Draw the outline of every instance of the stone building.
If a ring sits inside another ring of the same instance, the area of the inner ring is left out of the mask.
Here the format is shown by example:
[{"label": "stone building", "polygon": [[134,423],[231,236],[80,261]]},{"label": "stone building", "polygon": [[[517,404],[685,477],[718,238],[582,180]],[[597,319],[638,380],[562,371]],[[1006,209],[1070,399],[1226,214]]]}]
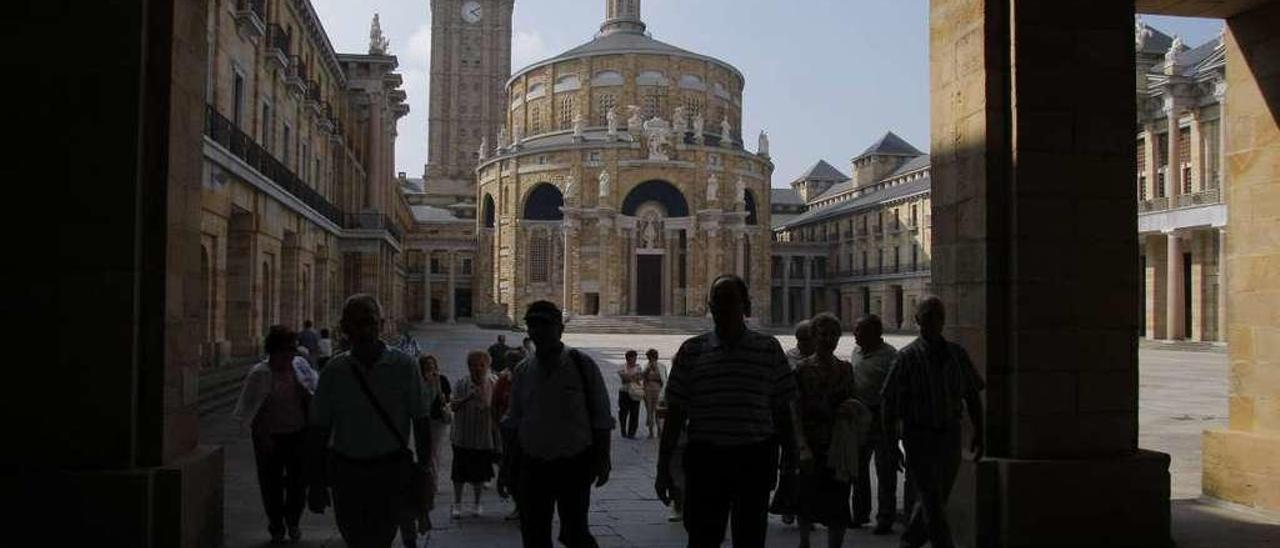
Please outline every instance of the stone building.
[{"label": "stone building", "polygon": [[[1227,215],[1223,189],[1226,184],[1221,121],[1226,87],[1224,39],[1218,38],[1193,48],[1137,19],[1136,54],[1138,123],[1137,152],[1138,229],[1141,240],[1143,335],[1151,339],[1224,341],[1225,302],[1224,262]],[[930,289],[930,158],[891,133],[853,160],[854,179],[849,179],[825,162],[820,162],[791,184],[793,199],[805,203],[805,214],[776,223],[773,274],[774,323],[791,324],[816,312],[833,311],[846,321],[871,312],[882,316],[888,329],[911,329],[913,304]]]},{"label": "stone building", "polygon": [[852,160],[853,177],[848,177],[823,160],[790,184],[792,192],[808,206],[805,213],[774,225],[775,246],[771,265],[773,324],[791,325],[818,312],[833,311],[850,325],[854,318],[873,313],[882,317],[887,330],[911,328],[911,309],[928,292],[930,263],[930,186],[929,157],[890,131]]},{"label": "stone building", "polygon": [[480,152],[477,201],[480,205],[475,308],[482,322],[504,323],[518,319],[522,307],[541,298],[560,303],[568,314],[586,316],[705,316],[704,290],[717,275],[736,272],[749,279],[757,317],[769,318],[771,164],[767,137],[761,134],[757,152],[746,151],[741,133],[744,76],[730,64],[657,41],[647,34],[639,0],[607,0],[605,21],[592,41],[515,73],[507,83],[507,121],[495,140]]},{"label": "stone building", "polygon": [[335,329],[344,297],[360,292],[376,295],[385,305],[389,331],[403,319],[404,272],[400,257],[410,209],[394,178],[394,147],[397,121],[408,113],[395,56],[390,56],[375,15],[368,54],[352,55],[335,52],[309,0],[227,0],[208,2],[206,120],[203,141],[203,181],[200,240],[202,362],[208,365],[261,354],[261,340],[270,324],[284,324],[298,329],[307,320]]}]

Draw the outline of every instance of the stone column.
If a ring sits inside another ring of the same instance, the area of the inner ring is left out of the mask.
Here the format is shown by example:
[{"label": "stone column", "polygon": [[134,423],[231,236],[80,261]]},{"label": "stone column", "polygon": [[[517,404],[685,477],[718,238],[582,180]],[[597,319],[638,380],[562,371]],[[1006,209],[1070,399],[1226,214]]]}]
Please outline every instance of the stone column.
[{"label": "stone column", "polygon": [[1167,296],[1168,283],[1167,246],[1164,235],[1157,234],[1143,236],[1146,247],[1145,288],[1146,292],[1144,313],[1145,317],[1146,337],[1151,340],[1160,340],[1168,337]]},{"label": "stone column", "polygon": [[804,256],[804,268],[803,273],[804,277],[803,302],[804,318],[809,319],[813,318],[813,295],[812,291],[813,261],[813,257],[809,256]]},{"label": "stone column", "polygon": [[1185,325],[1185,300],[1184,285],[1185,281],[1181,239],[1181,234],[1174,232],[1167,235],[1167,273],[1166,278],[1167,282],[1166,297],[1167,307],[1166,311],[1168,339],[1173,340],[1181,340],[1186,338]]},{"label": "stone column", "polygon": [[1188,184],[1192,193],[1204,191],[1203,162],[1203,153],[1204,149],[1202,141],[1201,124],[1201,113],[1198,109],[1192,111],[1192,120],[1190,128],[1189,142],[1190,166],[1191,180]]},{"label": "stone column", "polygon": [[1280,304],[1280,286],[1273,281],[1280,257],[1274,234],[1280,214],[1280,118],[1280,72],[1275,61],[1280,58],[1280,42],[1275,22],[1280,19],[1280,3],[1271,2],[1227,19],[1226,49],[1227,105],[1223,126],[1229,134],[1225,170],[1230,239],[1227,251],[1227,306],[1230,374],[1230,415],[1228,428],[1205,432],[1203,487],[1205,495],[1240,504],[1280,512],[1280,468],[1275,455],[1280,454],[1280,408],[1277,404],[1280,378],[1276,373],[1280,363],[1280,317],[1275,311]]},{"label": "stone column", "polygon": [[1217,341],[1228,341],[1227,324],[1228,279],[1227,246],[1227,229],[1218,229],[1218,253],[1217,257],[1218,263],[1217,316]]},{"label": "stone column", "polygon": [[447,313],[447,321],[450,325],[456,323],[456,305],[455,298],[456,290],[455,272],[456,252],[453,250],[449,250],[447,254],[448,267],[447,265],[448,281],[447,288],[448,294],[446,300],[448,308]]},{"label": "stone column", "polygon": [[[1043,0],[931,0],[929,21],[932,112],[933,288],[948,306],[947,337],[966,347],[985,382],[986,458],[977,463],[964,458],[948,509],[960,546],[1166,546],[1170,544],[1169,456],[1138,449],[1138,351],[1133,329],[1138,323],[1137,233],[1134,229],[1135,185],[1133,1],[1099,0],[1066,3]],[[1080,120],[1090,139],[1061,139],[1063,120]],[[1062,84],[1085,73],[1089,80],[1087,96],[1062,93]],[[1105,242],[1076,236],[1081,232],[1107,235]]]},{"label": "stone column", "polygon": [[424,294],[423,298],[424,304],[424,318],[423,322],[428,324],[432,322],[432,297],[431,292],[432,288],[431,283],[431,255],[432,251],[429,248],[424,250],[425,261],[424,268]]},{"label": "stone column", "polygon": [[1180,138],[1180,130],[1179,125],[1180,109],[1176,102],[1171,107],[1165,110],[1167,118],[1168,132],[1167,154],[1168,164],[1166,171],[1166,188],[1171,208],[1177,206],[1177,198],[1181,193],[1182,182]]},{"label": "stone column", "polygon": [[1142,167],[1146,175],[1146,181],[1144,187],[1145,196],[1149,199],[1155,198],[1156,194],[1155,190],[1158,178],[1157,148],[1158,138],[1154,124],[1149,121],[1143,125],[1146,136],[1144,140],[1145,158],[1145,165]]},{"label": "stone column", "polygon": [[568,219],[564,220],[562,232],[563,237],[562,262],[563,267],[562,280],[562,309],[566,317],[571,317],[573,313],[573,273],[571,260],[572,238],[577,227],[575,223]]},{"label": "stone column", "polygon": [[782,303],[783,311],[781,316],[784,324],[791,324],[790,283],[790,275],[792,258],[791,255],[782,255],[783,267],[782,298]]}]

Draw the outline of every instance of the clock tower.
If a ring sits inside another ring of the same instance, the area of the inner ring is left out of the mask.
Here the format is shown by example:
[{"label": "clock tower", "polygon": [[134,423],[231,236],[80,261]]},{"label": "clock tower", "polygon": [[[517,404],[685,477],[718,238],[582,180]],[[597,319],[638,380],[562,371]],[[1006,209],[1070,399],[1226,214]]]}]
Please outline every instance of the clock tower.
[{"label": "clock tower", "polygon": [[512,25],[514,0],[430,0],[432,23],[428,160],[425,173],[428,186],[435,180],[472,181],[482,140],[491,147],[495,145],[498,128],[503,124],[508,103],[505,92],[506,82],[511,73]]}]

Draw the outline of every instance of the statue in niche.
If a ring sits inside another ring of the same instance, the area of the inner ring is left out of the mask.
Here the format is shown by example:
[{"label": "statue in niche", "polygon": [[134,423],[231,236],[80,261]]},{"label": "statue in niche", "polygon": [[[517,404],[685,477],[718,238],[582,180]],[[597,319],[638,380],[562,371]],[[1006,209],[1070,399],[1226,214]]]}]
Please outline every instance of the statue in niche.
[{"label": "statue in niche", "polygon": [[617,112],[615,107],[610,107],[607,112],[607,123],[608,127],[607,134],[610,139],[613,139],[617,137],[618,129],[618,124],[619,122]]},{"label": "statue in niche", "polygon": [[693,119],[693,132],[695,140],[700,143],[702,141],[705,131],[705,119],[701,113],[697,113]]},{"label": "statue in niche", "polygon": [[607,170],[602,170],[598,178],[598,196],[602,205],[611,195],[611,179]]},{"label": "statue in niche", "polygon": [[483,137],[481,141],[478,157],[481,161],[487,160],[488,156],[488,142],[487,137]]},{"label": "statue in niche", "polygon": [[641,222],[640,232],[641,240],[641,244],[644,249],[654,249],[660,247],[661,243],[659,240],[659,230],[658,225],[660,221],[655,213],[649,212]]},{"label": "statue in niche", "polygon": [[737,180],[735,191],[736,195],[736,203],[745,211],[746,197],[746,181],[740,177]]},{"label": "statue in niche", "polygon": [[498,138],[498,149],[503,150],[507,148],[509,144],[509,136],[508,129],[504,126],[499,129],[497,140]]},{"label": "statue in niche", "polygon": [[670,159],[665,150],[671,131],[667,122],[659,118],[653,118],[643,124],[645,134],[648,140],[649,148],[649,160],[660,161],[666,161]]},{"label": "statue in niche", "polygon": [[733,141],[732,132],[732,126],[728,119],[727,115],[722,121],[721,126],[721,143],[725,146],[731,146]]},{"label": "statue in niche", "polygon": [[770,144],[768,135],[763,129],[760,133],[758,143],[758,154],[765,157],[770,157]]},{"label": "statue in niche", "polygon": [[575,114],[573,121],[573,137],[579,140],[584,138],[586,123],[584,116],[579,112]]},{"label": "statue in niche", "polygon": [[708,207],[715,207],[718,200],[719,183],[717,175],[713,173],[708,179],[706,197]]}]

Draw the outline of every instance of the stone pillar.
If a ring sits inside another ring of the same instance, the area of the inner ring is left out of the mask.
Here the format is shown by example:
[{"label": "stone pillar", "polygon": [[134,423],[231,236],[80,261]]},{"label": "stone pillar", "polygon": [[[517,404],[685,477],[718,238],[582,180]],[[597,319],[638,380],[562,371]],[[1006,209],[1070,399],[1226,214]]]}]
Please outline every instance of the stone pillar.
[{"label": "stone pillar", "polygon": [[1146,181],[1144,187],[1145,196],[1149,199],[1155,198],[1156,194],[1155,190],[1158,177],[1157,148],[1158,138],[1154,124],[1149,121],[1143,125],[1146,136],[1144,140],[1145,157],[1143,169],[1146,175]]},{"label": "stone pillar", "polygon": [[782,298],[782,303],[783,311],[781,316],[784,324],[791,324],[792,313],[790,298],[790,276],[792,259],[791,255],[782,255],[783,267]]},{"label": "stone pillar", "polygon": [[1228,341],[1227,325],[1228,280],[1227,257],[1227,229],[1218,229],[1218,263],[1217,317],[1216,328],[1218,341]]},{"label": "stone pillar", "polygon": [[423,294],[424,318],[423,322],[428,324],[432,322],[432,297],[431,292],[432,288],[431,283],[431,255],[432,251],[428,248],[423,251],[425,259],[424,270],[424,290]]},{"label": "stone pillar", "polygon": [[1146,247],[1145,288],[1145,329],[1146,337],[1151,340],[1159,340],[1168,338],[1167,295],[1168,284],[1167,249],[1163,234],[1143,235]]},{"label": "stone pillar", "polygon": [[[1133,0],[1093,0],[1065,3],[1046,0],[932,0],[929,22],[932,109],[933,239],[932,285],[948,307],[947,336],[966,347],[986,382],[986,459],[964,461],[948,506],[960,546],[1166,546],[1170,544],[1169,456],[1138,449],[1138,352],[1134,332],[1139,324],[1135,185]],[[1084,76],[1090,83],[1085,94],[1062,93],[1062,83]],[[1089,138],[1063,138],[1063,123],[1076,124]]]},{"label": "stone pillar", "polygon": [[1188,185],[1192,194],[1203,191],[1205,187],[1203,173],[1203,155],[1204,147],[1202,142],[1201,123],[1201,112],[1197,109],[1192,112],[1189,140],[1190,167],[1191,180]]},{"label": "stone pillar", "polygon": [[1166,314],[1168,339],[1173,340],[1181,340],[1186,338],[1185,325],[1185,299],[1184,286],[1185,280],[1181,236],[1177,231],[1167,235],[1167,250],[1166,257],[1167,273],[1166,277],[1167,285],[1166,294],[1167,310]]},{"label": "stone pillar", "polygon": [[1274,235],[1280,219],[1280,121],[1275,114],[1280,110],[1280,42],[1275,21],[1280,20],[1280,3],[1270,2],[1228,19],[1226,66],[1228,107],[1224,124],[1227,134],[1226,201],[1229,210],[1227,258],[1227,297],[1230,404],[1229,427],[1205,433],[1203,448],[1203,491],[1208,496],[1272,511],[1280,511],[1280,471],[1276,457],[1280,452],[1280,358],[1280,318],[1275,311],[1280,304],[1280,286],[1273,277],[1280,267],[1280,250]]},{"label": "stone pillar", "polygon": [[445,300],[447,304],[447,322],[450,324],[456,323],[456,317],[455,286],[456,288],[455,272],[456,252],[453,250],[449,250],[446,255],[448,264],[447,265],[448,280],[447,289],[448,293]]},{"label": "stone pillar", "polygon": [[570,219],[565,219],[562,232],[563,237],[562,262],[563,269],[562,278],[562,309],[565,316],[570,318],[573,314],[573,273],[571,259],[572,239],[577,226]]},{"label": "stone pillar", "polygon": [[1167,156],[1168,164],[1166,170],[1166,188],[1171,207],[1177,207],[1177,198],[1182,192],[1182,178],[1179,118],[1181,113],[1180,107],[1175,100],[1171,106],[1165,110],[1168,129]]},{"label": "stone pillar", "polygon": [[814,316],[813,305],[812,280],[812,275],[813,257],[804,256],[804,268],[803,272],[804,276],[803,302],[804,318],[810,319]]}]

